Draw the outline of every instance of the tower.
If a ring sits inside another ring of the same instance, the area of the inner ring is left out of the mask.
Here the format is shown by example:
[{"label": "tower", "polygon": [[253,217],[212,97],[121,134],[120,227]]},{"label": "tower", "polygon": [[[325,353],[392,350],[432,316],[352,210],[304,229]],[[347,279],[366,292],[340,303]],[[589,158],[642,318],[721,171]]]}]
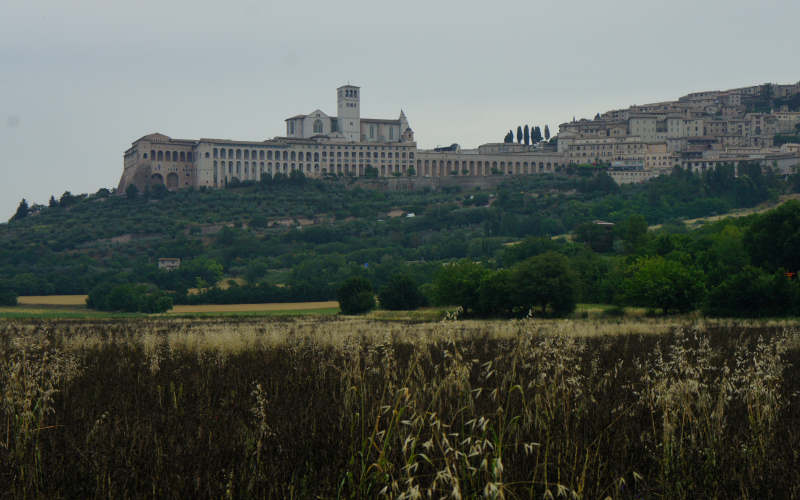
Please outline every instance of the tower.
[{"label": "tower", "polygon": [[337,89],[338,114],[337,119],[339,130],[348,141],[356,142],[360,140],[360,87],[349,85],[344,85]]}]

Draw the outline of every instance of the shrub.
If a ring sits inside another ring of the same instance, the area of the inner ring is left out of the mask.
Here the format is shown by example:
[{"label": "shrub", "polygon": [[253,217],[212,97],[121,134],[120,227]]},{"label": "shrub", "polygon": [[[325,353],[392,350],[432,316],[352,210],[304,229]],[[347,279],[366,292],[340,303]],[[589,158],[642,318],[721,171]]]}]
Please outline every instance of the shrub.
[{"label": "shrub", "polygon": [[0,306],[13,306],[17,305],[17,295],[14,291],[6,289],[0,289]]},{"label": "shrub", "polygon": [[407,276],[398,274],[391,277],[389,282],[380,290],[379,297],[380,304],[382,308],[390,310],[413,310],[425,305],[425,298],[420,291],[417,284],[412,279]]},{"label": "shrub", "polygon": [[149,313],[162,313],[172,308],[173,302],[172,297],[155,287],[142,284],[120,284],[102,283],[90,291],[87,301],[88,307],[95,309],[106,311],[136,312]]},{"label": "shrub", "polygon": [[797,314],[800,300],[800,287],[780,273],[771,274],[751,266],[746,266],[742,271],[729,277],[710,291],[704,309],[704,313],[711,316],[744,317],[755,317],[784,316]]},{"label": "shrub", "polygon": [[359,314],[367,312],[375,308],[375,300],[372,286],[368,280],[362,277],[352,277],[343,283],[337,292],[337,296],[342,314]]}]

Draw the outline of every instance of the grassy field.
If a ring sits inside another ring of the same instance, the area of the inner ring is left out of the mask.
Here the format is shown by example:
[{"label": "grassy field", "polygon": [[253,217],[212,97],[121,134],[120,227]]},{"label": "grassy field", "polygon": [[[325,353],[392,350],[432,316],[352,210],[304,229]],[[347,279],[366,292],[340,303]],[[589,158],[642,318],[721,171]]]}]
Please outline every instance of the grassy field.
[{"label": "grassy field", "polygon": [[656,498],[800,498],[800,400],[800,324],[796,321],[745,321],[636,318],[494,321],[423,321],[443,312],[428,309],[416,317],[375,312],[370,319],[337,316],[92,318],[86,319],[8,319],[0,321],[0,490],[10,497],[309,498]]}]

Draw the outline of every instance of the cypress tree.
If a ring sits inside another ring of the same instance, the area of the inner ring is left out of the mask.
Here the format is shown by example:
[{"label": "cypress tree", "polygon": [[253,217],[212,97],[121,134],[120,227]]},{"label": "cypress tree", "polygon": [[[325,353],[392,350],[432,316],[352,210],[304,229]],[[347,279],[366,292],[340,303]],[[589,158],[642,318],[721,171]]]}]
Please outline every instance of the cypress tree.
[{"label": "cypress tree", "polygon": [[529,126],[526,124],[524,127],[523,133],[523,137],[525,145],[529,145],[530,143],[530,133]]},{"label": "cypress tree", "polygon": [[518,126],[517,131],[516,138],[517,136],[517,143],[521,143],[523,134],[522,131],[522,127],[520,126]]},{"label": "cypress tree", "polygon": [[550,137],[551,137],[548,125],[546,123],[544,131],[544,136],[545,140],[549,141]]},{"label": "cypress tree", "polygon": [[28,216],[30,210],[27,201],[23,198],[20,203],[15,214],[11,219],[12,221],[21,219]]}]

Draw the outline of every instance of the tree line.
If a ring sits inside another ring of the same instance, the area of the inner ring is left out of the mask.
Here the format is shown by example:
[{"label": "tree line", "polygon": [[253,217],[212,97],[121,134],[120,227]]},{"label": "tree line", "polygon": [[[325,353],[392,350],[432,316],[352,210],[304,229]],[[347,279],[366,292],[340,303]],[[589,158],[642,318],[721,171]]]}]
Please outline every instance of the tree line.
[{"label": "tree line", "polygon": [[[543,141],[549,141],[551,136],[550,135],[549,125],[545,125],[543,134],[540,126],[530,126],[526,124],[523,126],[518,126],[516,132],[516,141],[518,144],[533,145]],[[514,143],[514,131],[510,129],[504,138],[504,143]]]}]

